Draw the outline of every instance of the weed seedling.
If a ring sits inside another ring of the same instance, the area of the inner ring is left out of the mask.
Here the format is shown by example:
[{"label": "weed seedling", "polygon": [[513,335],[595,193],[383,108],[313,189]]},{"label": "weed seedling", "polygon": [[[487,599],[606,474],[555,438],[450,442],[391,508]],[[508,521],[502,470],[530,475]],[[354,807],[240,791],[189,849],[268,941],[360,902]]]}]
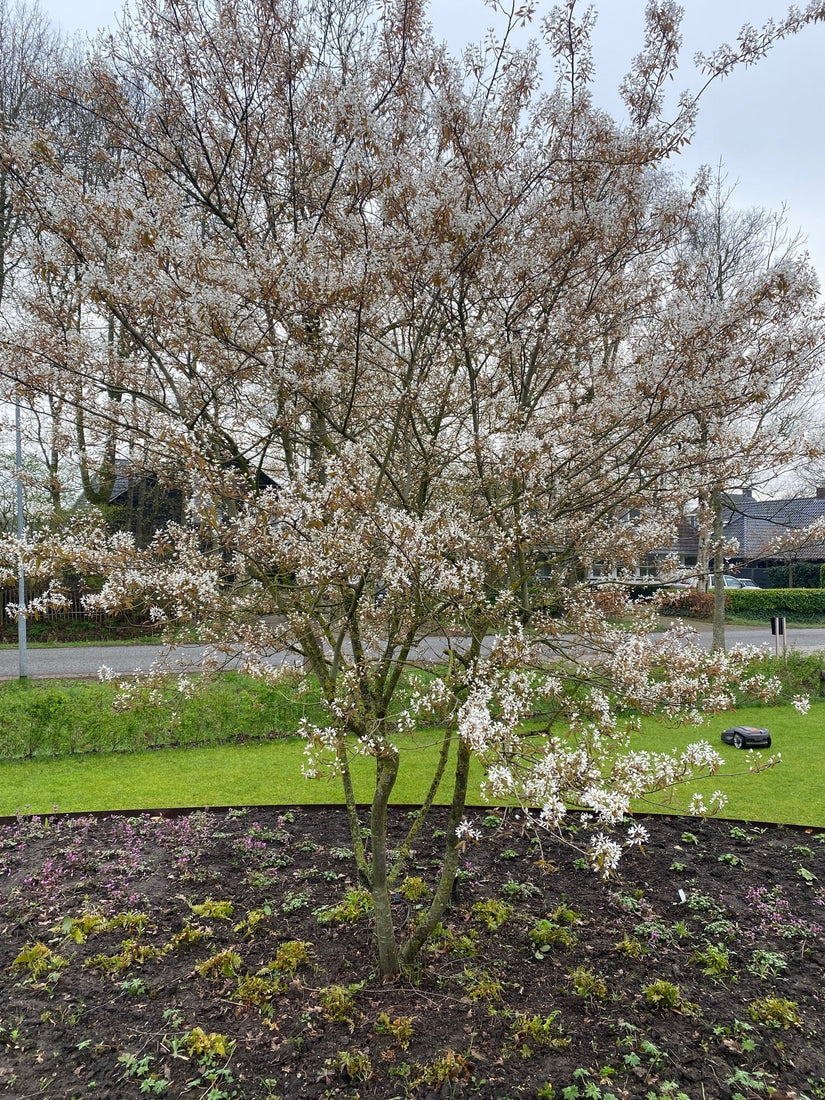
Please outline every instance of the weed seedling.
[{"label": "weed seedling", "polygon": [[203,961],[195,966],[195,972],[200,976],[205,978],[234,977],[240,970],[242,963],[241,955],[233,950],[227,949]]},{"label": "weed seedling", "polygon": [[408,877],[403,880],[399,887],[399,893],[406,900],[415,903],[422,902],[431,896],[431,891],[428,885],[419,877]]},{"label": "weed seedling", "polygon": [[464,974],[464,983],[470,998],[473,1002],[484,1001],[491,1004],[501,1000],[503,989],[503,983],[485,971],[478,971],[465,967]]},{"label": "weed seedling", "polygon": [[233,912],[233,903],[230,901],[218,901],[208,898],[202,904],[194,904],[188,903],[191,911],[198,917],[222,920],[227,920],[231,919]]},{"label": "weed seedling", "polygon": [[691,962],[700,967],[705,975],[719,977],[726,975],[730,970],[730,957],[728,951],[720,945],[707,944],[704,948],[698,950],[691,956]]},{"label": "weed seedling", "polygon": [[775,1027],[789,1028],[802,1026],[798,1010],[798,1003],[775,995],[769,995],[752,1002],[748,1009],[753,1021]]},{"label": "weed seedling", "polygon": [[473,914],[475,919],[483,923],[489,931],[494,931],[503,925],[512,913],[512,906],[494,899],[487,899],[477,902],[473,907]]},{"label": "weed seedling", "polygon": [[556,1010],[547,1016],[530,1015],[519,1013],[511,1025],[510,1035],[512,1045],[525,1059],[540,1049],[559,1049],[568,1046],[570,1041],[556,1022],[560,1012]]},{"label": "weed seedling", "polygon": [[206,1033],[201,1027],[194,1027],[183,1037],[184,1045],[191,1055],[201,1061],[208,1063],[217,1058],[229,1058],[234,1050],[235,1041],[227,1039],[225,1035],[214,1032]]},{"label": "weed seedling", "polygon": [[274,961],[270,964],[270,969],[289,976],[294,976],[300,966],[310,964],[312,960],[311,954],[313,945],[307,941],[286,941],[278,947]]},{"label": "weed seedling", "polygon": [[651,1008],[660,1011],[674,1011],[689,1012],[695,1007],[684,999],[677,985],[665,980],[659,979],[645,986],[642,991],[646,1002]]},{"label": "weed seedling", "polygon": [[787,969],[788,965],[787,960],[784,954],[764,949],[755,949],[752,955],[751,961],[748,965],[748,970],[763,979],[776,976],[781,972]]},{"label": "weed seedling", "polygon": [[11,963],[11,971],[28,970],[32,979],[36,981],[43,977],[49,982],[56,979],[60,970],[67,966],[69,961],[65,958],[52,952],[48,946],[39,940],[25,946]]},{"label": "weed seedling", "polygon": [[319,923],[324,924],[336,922],[347,923],[353,923],[372,912],[372,898],[368,890],[358,888],[348,890],[344,898],[338,905],[316,909],[314,914]]},{"label": "weed seedling", "polygon": [[334,1022],[347,1022],[352,1029],[354,1018],[357,1012],[354,996],[362,987],[364,983],[357,983],[348,987],[338,984],[334,984],[319,991],[319,998],[325,1017]]},{"label": "weed seedling", "polygon": [[468,1058],[451,1050],[447,1050],[430,1064],[423,1067],[421,1081],[435,1089],[442,1089],[445,1085],[451,1088],[455,1083],[471,1080],[473,1067]]},{"label": "weed seedling", "polygon": [[390,1019],[387,1013],[382,1011],[379,1016],[374,1028],[376,1034],[388,1034],[393,1036],[401,1049],[407,1049],[413,1034],[413,1018],[407,1016]]},{"label": "weed seedling", "polygon": [[345,1051],[340,1052],[325,1061],[325,1069],[339,1074],[347,1080],[353,1082],[367,1082],[373,1075],[373,1068],[368,1054],[363,1051]]},{"label": "weed seedling", "polygon": [[101,913],[89,912],[78,917],[66,916],[59,927],[62,934],[78,944],[83,944],[90,934],[98,933],[106,930],[111,924]]},{"label": "weed seedling", "polygon": [[579,996],[588,1000],[603,1000],[607,995],[607,985],[603,978],[582,966],[580,966],[570,972],[569,976],[574,992]]}]

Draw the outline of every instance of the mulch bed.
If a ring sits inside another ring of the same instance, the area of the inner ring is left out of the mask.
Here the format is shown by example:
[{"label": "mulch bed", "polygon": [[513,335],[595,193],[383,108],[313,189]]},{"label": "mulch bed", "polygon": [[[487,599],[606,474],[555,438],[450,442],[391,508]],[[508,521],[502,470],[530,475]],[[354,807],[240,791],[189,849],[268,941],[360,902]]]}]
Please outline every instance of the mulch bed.
[{"label": "mulch bed", "polygon": [[[794,828],[662,817],[645,819],[651,842],[625,855],[617,879],[605,884],[583,867],[579,853],[546,837],[538,844],[523,819],[498,811],[469,813],[483,839],[467,846],[449,917],[411,975],[389,983],[377,978],[368,907],[355,887],[344,812],[338,808],[293,808],[161,815],[29,818],[0,827],[0,1093],[19,1099],[116,1100],[155,1095],[206,1100],[441,1097],[631,1100],[825,1097],[825,833]],[[415,921],[438,860],[440,812],[435,812],[431,832],[419,843],[395,899],[399,927]],[[408,821],[400,808],[393,821],[399,837]]]}]

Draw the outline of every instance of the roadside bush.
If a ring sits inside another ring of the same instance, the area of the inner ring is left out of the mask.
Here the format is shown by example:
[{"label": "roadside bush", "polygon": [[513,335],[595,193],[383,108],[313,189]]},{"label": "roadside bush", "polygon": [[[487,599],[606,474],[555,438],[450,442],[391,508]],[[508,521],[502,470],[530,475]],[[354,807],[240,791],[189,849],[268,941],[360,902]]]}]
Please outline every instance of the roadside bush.
[{"label": "roadside bush", "polygon": [[[660,613],[665,616],[669,615],[708,619],[712,618],[714,609],[714,592],[703,593],[693,589],[666,589],[661,591],[658,601]],[[728,605],[728,596],[726,592],[726,608]]]},{"label": "roadside bush", "polygon": [[752,667],[753,672],[778,678],[782,684],[782,697],[788,700],[799,694],[820,697],[823,693],[823,675],[825,675],[825,652],[804,653],[790,648],[784,657],[769,657],[755,661]]},{"label": "roadside bush", "polygon": [[732,589],[726,593],[726,603],[732,613],[763,619],[768,619],[775,616],[792,616],[799,619],[825,617],[825,589],[795,588],[794,589]]},{"label": "roadside bush", "polygon": [[808,562],[795,562],[792,566],[786,565],[768,567],[767,572],[770,588],[784,588],[788,587],[801,588],[815,588],[822,587],[821,566]]},{"label": "roadside bush", "polygon": [[132,705],[124,710],[115,706],[116,689],[113,684],[77,681],[9,682],[0,684],[0,759],[8,760],[96,752],[130,752],[147,748],[237,742],[295,735],[305,715],[317,720],[317,687],[308,688],[301,677],[287,678],[275,689],[236,673],[229,673],[217,679],[191,683],[192,689],[176,680],[168,680],[159,697],[149,685],[133,689]]}]

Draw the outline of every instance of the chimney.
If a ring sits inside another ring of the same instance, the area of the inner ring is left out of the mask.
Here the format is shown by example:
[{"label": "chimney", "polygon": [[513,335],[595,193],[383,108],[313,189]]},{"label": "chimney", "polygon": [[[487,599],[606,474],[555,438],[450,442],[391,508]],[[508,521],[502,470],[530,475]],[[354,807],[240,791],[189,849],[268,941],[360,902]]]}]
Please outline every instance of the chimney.
[{"label": "chimney", "polygon": [[816,499],[825,499],[825,486],[818,486],[816,490]]}]

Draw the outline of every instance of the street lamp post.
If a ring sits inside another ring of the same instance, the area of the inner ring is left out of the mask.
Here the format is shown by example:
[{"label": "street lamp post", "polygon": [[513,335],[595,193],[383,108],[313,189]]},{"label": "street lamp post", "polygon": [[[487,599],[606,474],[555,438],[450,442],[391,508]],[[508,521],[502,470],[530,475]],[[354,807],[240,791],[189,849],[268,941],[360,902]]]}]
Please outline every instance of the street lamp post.
[{"label": "street lamp post", "polygon": [[19,679],[26,679],[28,672],[27,649],[27,623],[25,611],[25,573],[23,561],[22,544],[24,533],[22,458],[22,438],[20,401],[15,404],[17,496],[17,533],[21,548],[18,570],[18,637]]}]

